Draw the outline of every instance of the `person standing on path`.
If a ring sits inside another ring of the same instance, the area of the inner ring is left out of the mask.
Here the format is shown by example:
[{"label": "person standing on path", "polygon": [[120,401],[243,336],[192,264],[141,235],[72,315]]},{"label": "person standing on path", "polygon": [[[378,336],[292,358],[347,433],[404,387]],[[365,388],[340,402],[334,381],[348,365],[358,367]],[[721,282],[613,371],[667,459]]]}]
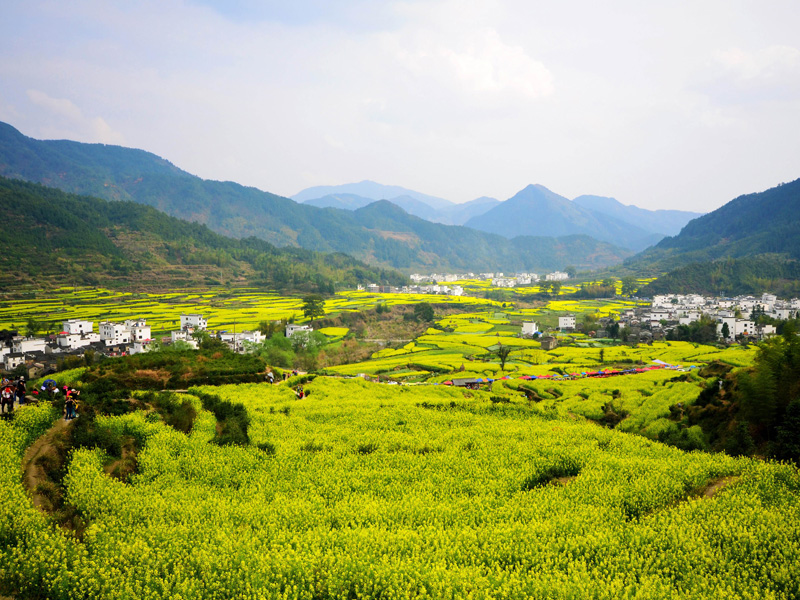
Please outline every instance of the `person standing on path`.
[{"label": "person standing on path", "polygon": [[16,393],[17,401],[21,407],[25,403],[26,393],[26,384],[24,376],[20,376],[17,382],[16,387]]},{"label": "person standing on path", "polygon": [[14,392],[12,391],[11,386],[8,384],[2,387],[2,391],[0,391],[0,415],[5,411],[5,407],[8,406],[8,414],[13,413],[14,396]]}]

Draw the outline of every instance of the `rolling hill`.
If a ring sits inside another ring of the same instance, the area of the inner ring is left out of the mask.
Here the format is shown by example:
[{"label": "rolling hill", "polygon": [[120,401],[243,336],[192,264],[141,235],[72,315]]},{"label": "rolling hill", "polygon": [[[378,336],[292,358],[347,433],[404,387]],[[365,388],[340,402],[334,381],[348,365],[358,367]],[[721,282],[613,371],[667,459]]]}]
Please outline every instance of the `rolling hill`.
[{"label": "rolling hill", "polygon": [[714,211],[692,221],[676,236],[665,238],[656,245],[626,261],[627,266],[635,267],[643,265],[665,270],[693,263],[723,258],[739,258],[770,254],[792,259],[800,259],[800,179],[761,192],[740,196]]},{"label": "rolling hill", "polygon": [[168,161],[148,152],[100,144],[85,144],[69,141],[40,141],[25,136],[9,125],[0,123],[0,175],[41,183],[74,193],[91,195],[110,200],[128,200],[152,206],[174,217],[206,225],[215,232],[235,238],[256,237],[276,246],[293,246],[321,252],[343,252],[374,265],[412,270],[550,270],[571,264],[578,268],[593,269],[612,265],[631,255],[629,251],[591,240],[579,245],[554,243],[551,237],[517,243],[502,237],[465,228],[437,224],[412,216],[388,203],[355,211],[309,206],[272,194],[230,182],[207,181],[178,169]]},{"label": "rolling hill", "polygon": [[[483,214],[501,202],[493,198],[482,197],[461,204],[457,204],[416,192],[395,186],[386,186],[369,181],[356,184],[345,184],[337,186],[325,186],[305,189],[291,198],[308,205],[324,208],[329,207],[350,210],[355,210],[378,200],[388,200],[413,215],[433,222],[451,225],[462,225],[473,216]],[[312,197],[325,191],[330,192],[320,197]],[[366,195],[360,195],[349,190],[356,190]],[[391,195],[400,191],[404,193],[397,196]]]},{"label": "rolling hill", "polygon": [[643,293],[660,293],[666,290],[717,293],[722,290],[729,294],[752,293],[769,290],[784,295],[793,295],[800,291],[800,179],[761,192],[740,196],[714,211],[696,219],[687,224],[678,235],[664,239],[655,246],[627,260],[622,268],[635,272],[669,272],[644,289]]},{"label": "rolling hill", "polygon": [[675,210],[649,210],[630,205],[625,205],[614,198],[590,195],[583,195],[573,199],[573,203],[593,211],[602,213],[629,224],[663,236],[670,236],[677,235],[686,224],[693,219],[700,217],[703,213]]},{"label": "rolling hill", "polygon": [[231,239],[212,232],[206,226],[169,217],[153,208],[128,201],[114,202],[70,194],[40,185],[0,177],[0,219],[11,226],[0,228],[0,281],[6,290],[22,284],[136,285],[140,288],[170,288],[203,285],[256,285],[282,292],[315,291],[332,292],[335,282],[349,286],[383,280],[401,284],[406,279],[398,272],[372,268],[344,254],[323,254],[298,248],[278,248],[257,238]]}]

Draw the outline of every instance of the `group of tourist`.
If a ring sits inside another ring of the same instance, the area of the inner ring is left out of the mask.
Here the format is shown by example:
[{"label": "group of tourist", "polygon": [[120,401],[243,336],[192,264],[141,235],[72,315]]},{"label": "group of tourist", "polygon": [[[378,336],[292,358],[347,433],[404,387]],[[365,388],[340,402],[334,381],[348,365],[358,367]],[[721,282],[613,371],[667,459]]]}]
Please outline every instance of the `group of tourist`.
[{"label": "group of tourist", "polygon": [[15,382],[7,378],[3,378],[0,387],[0,414],[5,413],[13,413],[15,401],[20,405],[25,403],[27,388],[24,376],[20,376]]},{"label": "group of tourist", "polygon": [[[40,390],[34,390],[31,397],[27,397],[27,385],[24,376],[20,376],[16,381],[4,377],[0,385],[0,414],[13,414],[15,402],[20,406],[32,398],[36,400],[43,397],[52,400],[56,399],[62,391],[58,386],[55,380],[49,379],[43,382]],[[71,420],[77,417],[77,401],[80,391],[64,385],[63,392],[65,399],[65,420]]]}]

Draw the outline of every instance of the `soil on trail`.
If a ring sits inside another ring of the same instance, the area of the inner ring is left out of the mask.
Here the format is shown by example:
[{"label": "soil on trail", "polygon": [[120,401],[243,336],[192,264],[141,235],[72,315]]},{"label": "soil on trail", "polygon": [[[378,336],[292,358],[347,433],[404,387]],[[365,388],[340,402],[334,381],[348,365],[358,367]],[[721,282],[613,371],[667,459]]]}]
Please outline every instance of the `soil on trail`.
[{"label": "soil on trail", "polygon": [[702,498],[711,498],[728,486],[738,481],[741,478],[738,476],[727,476],[714,481],[706,487],[702,494]]},{"label": "soil on trail", "polygon": [[63,435],[73,422],[60,419],[43,435],[34,442],[27,450],[22,461],[23,483],[29,494],[35,507],[43,510],[46,505],[45,497],[37,491],[39,485],[50,481],[41,463],[41,458],[48,456],[56,457],[58,452],[55,442],[56,438]]}]

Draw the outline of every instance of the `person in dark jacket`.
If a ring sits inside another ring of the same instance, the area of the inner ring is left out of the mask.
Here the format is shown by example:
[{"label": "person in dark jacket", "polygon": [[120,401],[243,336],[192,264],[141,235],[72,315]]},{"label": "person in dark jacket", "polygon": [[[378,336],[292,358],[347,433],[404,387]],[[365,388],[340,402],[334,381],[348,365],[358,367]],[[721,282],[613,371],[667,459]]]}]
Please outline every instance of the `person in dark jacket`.
[{"label": "person in dark jacket", "polygon": [[21,405],[25,404],[26,390],[25,376],[21,376],[17,382],[16,387],[16,392],[17,402]]}]

